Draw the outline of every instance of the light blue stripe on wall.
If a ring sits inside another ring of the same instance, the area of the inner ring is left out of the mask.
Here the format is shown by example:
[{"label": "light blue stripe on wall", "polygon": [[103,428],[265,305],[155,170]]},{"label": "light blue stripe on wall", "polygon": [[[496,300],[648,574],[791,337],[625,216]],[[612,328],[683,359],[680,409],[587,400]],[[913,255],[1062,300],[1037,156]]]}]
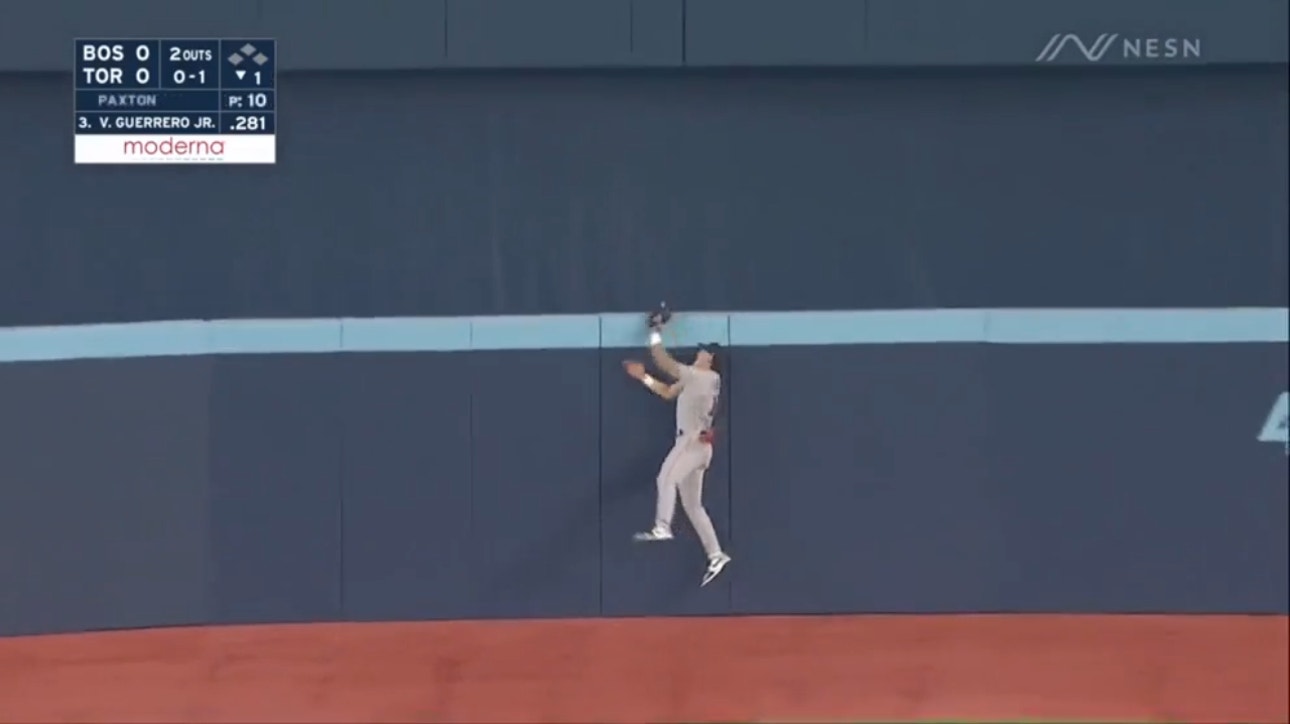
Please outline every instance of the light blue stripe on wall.
[{"label": "light blue stripe on wall", "polygon": [[[0,329],[0,362],[225,354],[251,354],[626,348],[644,346],[644,314],[493,317],[179,321]],[[678,314],[669,329],[669,344],[682,347],[708,342],[743,346],[963,343],[1027,344],[1212,343],[1286,343],[1290,333],[1290,313],[1286,308],[1228,309],[1049,309],[844,311],[764,313],[753,312]]]},{"label": "light blue stripe on wall", "polygon": [[471,324],[468,318],[420,318],[348,318],[333,321],[338,324],[333,351],[378,352],[455,351],[471,350]]},{"label": "light blue stripe on wall", "polygon": [[1009,344],[1042,343],[1046,344],[1145,343],[1206,343],[1285,342],[1290,315],[1286,309],[1186,309],[1126,310],[1116,313],[1112,310],[1071,309],[1067,310],[1001,310],[988,313],[985,321],[987,342]]},{"label": "light blue stripe on wall", "polygon": [[185,354],[261,354],[284,353],[323,353],[333,351],[336,346],[339,328],[339,321],[315,319],[287,320],[257,319],[241,320],[222,320],[205,324],[208,331],[208,347],[206,351],[190,351]]},{"label": "light blue stripe on wall", "polygon": [[[730,318],[735,315],[712,313],[694,313],[690,314],[678,314],[669,326],[667,343],[672,345],[682,347],[714,342],[724,345],[731,345],[730,328]],[[647,334],[644,314],[606,314],[600,316],[600,346],[604,348],[627,348],[645,346]]]},{"label": "light blue stripe on wall", "polygon": [[601,329],[600,320],[594,315],[570,315],[564,316],[525,317],[521,316],[473,318],[465,321],[471,328],[472,349],[483,350],[546,349],[594,349],[600,347]]},{"label": "light blue stripe on wall", "polygon": [[[991,312],[979,310],[952,310],[910,310],[851,312],[840,311],[818,312],[754,313],[730,315],[731,336],[737,344],[761,346],[782,345],[920,343],[985,342],[986,321]],[[833,340],[826,343],[817,341],[823,339]]]}]

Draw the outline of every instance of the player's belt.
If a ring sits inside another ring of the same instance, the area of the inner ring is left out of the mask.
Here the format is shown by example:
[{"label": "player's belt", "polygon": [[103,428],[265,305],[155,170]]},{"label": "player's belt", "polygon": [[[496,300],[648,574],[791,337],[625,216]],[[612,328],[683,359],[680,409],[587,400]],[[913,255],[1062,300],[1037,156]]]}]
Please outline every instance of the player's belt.
[{"label": "player's belt", "polygon": [[[714,438],[711,429],[705,430],[693,435],[693,438],[699,441],[709,445],[713,443]],[[683,430],[677,430],[677,438],[687,437],[687,431]]]}]

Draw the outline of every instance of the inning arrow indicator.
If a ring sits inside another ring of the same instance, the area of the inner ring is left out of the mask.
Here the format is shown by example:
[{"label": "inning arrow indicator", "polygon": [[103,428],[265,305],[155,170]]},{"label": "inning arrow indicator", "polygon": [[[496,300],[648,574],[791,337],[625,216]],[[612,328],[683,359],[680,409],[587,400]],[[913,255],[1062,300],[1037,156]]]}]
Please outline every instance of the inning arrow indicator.
[{"label": "inning arrow indicator", "polygon": [[236,76],[239,80],[244,78],[246,71],[244,70],[239,70],[241,69],[235,71]]}]

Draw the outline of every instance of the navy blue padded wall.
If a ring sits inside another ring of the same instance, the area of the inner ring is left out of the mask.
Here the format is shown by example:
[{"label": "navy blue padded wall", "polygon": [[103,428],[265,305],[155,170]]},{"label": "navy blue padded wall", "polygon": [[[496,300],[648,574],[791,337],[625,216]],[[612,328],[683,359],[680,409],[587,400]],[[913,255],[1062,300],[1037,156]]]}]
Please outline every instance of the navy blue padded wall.
[{"label": "navy blue padded wall", "polygon": [[[678,501],[674,523],[675,539],[667,543],[634,543],[632,533],[649,529],[654,519],[657,473],[674,440],[675,406],[658,398],[626,375],[620,364],[625,357],[645,358],[640,350],[605,350],[601,352],[601,402],[602,406],[601,489],[603,607],[605,615],[655,615],[728,613],[730,603],[730,582],[735,575],[721,577],[707,588],[698,587],[706,564],[704,553]],[[730,539],[730,513],[729,437],[719,440],[711,467],[705,477],[704,503],[723,542]],[[739,549],[731,549],[736,559],[729,569],[737,576],[744,564]],[[736,395],[734,382],[728,375],[724,380],[726,403]],[[675,350],[678,359],[688,359],[692,350]]]},{"label": "navy blue padded wall", "polygon": [[887,346],[742,348],[735,351],[739,387],[733,424],[732,501],[740,566],[731,577],[733,610],[738,613],[919,612],[993,609],[999,607],[1004,548],[998,520],[999,494],[989,471],[990,409],[986,398],[983,348],[975,345],[895,345]]},{"label": "navy blue padded wall", "polygon": [[600,428],[598,352],[594,350],[471,352],[470,376],[460,383],[471,385],[472,462],[471,535],[469,547],[461,552],[470,556],[475,594],[471,615],[492,617],[593,616],[600,611],[600,569],[599,466]]},{"label": "navy blue padded wall", "polygon": [[338,390],[343,430],[343,557],[345,617],[356,620],[462,618],[473,614],[469,554],[471,525],[470,506],[471,495],[470,356],[464,353],[346,354],[342,382]]},{"label": "navy blue padded wall", "polygon": [[337,394],[342,360],[331,355],[220,356],[215,362],[211,399],[210,477],[210,572],[216,619],[221,622],[282,622],[332,620],[341,617],[341,468],[343,456]]},{"label": "navy blue padded wall", "polygon": [[1064,611],[1072,610],[1170,612],[1287,612],[1288,508],[1285,448],[1256,440],[1274,399],[1287,387],[1286,345],[1239,345],[1076,345],[995,348],[989,353],[990,387],[996,410],[994,470],[1007,494],[999,499],[1008,533],[1009,607],[1019,610]]},{"label": "navy blue padded wall", "polygon": [[206,577],[207,513],[207,410],[211,360],[160,358],[0,364],[0,567],[0,635],[204,623],[208,616]]},{"label": "navy blue padded wall", "polygon": [[[146,173],[45,163],[66,150],[66,128],[44,122],[66,112],[66,80],[53,74],[3,77],[0,137],[24,139],[0,168],[0,210],[7,232],[0,254],[0,324],[47,324],[184,318],[514,314],[637,311],[665,297],[694,311],[1035,306],[1286,306],[1286,70],[1280,69],[1026,73],[829,73],[670,73],[653,77],[566,73],[291,74],[282,79],[294,121],[279,140],[284,164],[212,174],[161,165]],[[44,199],[92,196],[101,203],[53,209]],[[144,215],[155,232],[140,239],[129,219]],[[1167,264],[1156,239],[1169,238]]]}]

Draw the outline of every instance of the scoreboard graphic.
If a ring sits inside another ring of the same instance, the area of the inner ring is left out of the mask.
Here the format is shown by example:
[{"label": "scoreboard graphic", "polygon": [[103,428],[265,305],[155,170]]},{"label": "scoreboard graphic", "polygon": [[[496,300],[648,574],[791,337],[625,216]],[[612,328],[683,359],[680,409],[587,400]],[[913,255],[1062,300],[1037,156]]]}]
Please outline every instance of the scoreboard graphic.
[{"label": "scoreboard graphic", "polygon": [[76,164],[274,164],[276,160],[276,40],[266,39],[79,39],[75,41],[74,155]]}]

